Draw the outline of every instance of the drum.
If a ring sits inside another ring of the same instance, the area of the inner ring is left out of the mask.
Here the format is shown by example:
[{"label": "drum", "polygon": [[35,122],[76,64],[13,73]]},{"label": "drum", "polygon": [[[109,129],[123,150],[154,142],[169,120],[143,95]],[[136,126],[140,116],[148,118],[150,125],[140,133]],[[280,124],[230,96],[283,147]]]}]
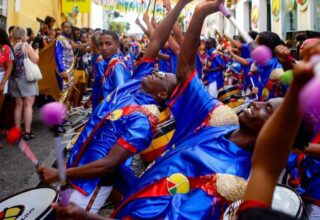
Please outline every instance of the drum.
[{"label": "drum", "polygon": [[235,108],[243,104],[244,104],[245,101],[240,91],[237,86],[226,86],[220,91],[219,92],[218,96],[218,100],[229,106],[231,108]]},{"label": "drum", "polygon": [[237,86],[226,86],[221,90],[220,90],[218,94],[218,98],[221,102],[222,101],[234,95],[238,95],[241,96],[241,92],[238,88]]},{"label": "drum", "polygon": [[175,121],[172,117],[170,119],[164,122],[160,123],[157,127],[157,131],[153,140],[150,146],[145,150],[140,153],[141,158],[144,162],[149,163],[153,161],[162,154],[163,150],[164,150],[166,145],[168,144],[172,137],[175,130]]},{"label": "drum", "polygon": [[58,195],[55,189],[48,187],[41,187],[39,188],[35,188],[23,191],[5,199],[0,202],[0,219],[5,219],[28,220],[40,220],[44,219],[48,220],[55,219],[55,214],[53,210],[49,205],[53,202],[58,202]]},{"label": "drum", "polygon": [[[302,215],[303,209],[303,204],[301,199],[299,195],[291,188],[285,185],[279,184],[278,184],[275,189],[273,196],[272,205],[272,209],[275,210],[282,212],[291,216],[299,219]],[[235,219],[236,213],[241,203],[241,201],[236,201],[229,206],[224,213],[223,218],[223,220],[230,220]]]},{"label": "drum", "polygon": [[164,110],[160,112],[159,121],[158,123],[161,123],[169,119],[171,115],[170,109],[168,108],[164,109]]}]

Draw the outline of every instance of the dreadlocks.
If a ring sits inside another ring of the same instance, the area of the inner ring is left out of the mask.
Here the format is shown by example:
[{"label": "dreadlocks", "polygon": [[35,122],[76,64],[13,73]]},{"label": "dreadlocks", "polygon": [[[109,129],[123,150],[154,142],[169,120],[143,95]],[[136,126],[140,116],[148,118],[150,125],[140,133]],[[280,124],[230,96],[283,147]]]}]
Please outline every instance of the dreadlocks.
[{"label": "dreadlocks", "polygon": [[262,32],[258,35],[259,37],[258,42],[260,45],[264,45],[270,48],[273,54],[273,56],[275,56],[275,52],[274,51],[275,47],[279,45],[284,44],[284,42],[282,40],[276,33],[268,31],[264,31],[266,32]]}]

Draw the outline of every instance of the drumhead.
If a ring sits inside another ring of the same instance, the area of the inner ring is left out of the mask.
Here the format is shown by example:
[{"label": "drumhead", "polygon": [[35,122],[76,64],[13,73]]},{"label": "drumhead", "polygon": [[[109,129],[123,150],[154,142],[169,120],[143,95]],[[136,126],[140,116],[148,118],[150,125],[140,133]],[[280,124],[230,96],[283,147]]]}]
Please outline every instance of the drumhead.
[{"label": "drumhead", "polygon": [[55,189],[48,187],[41,187],[39,188],[35,188],[23,191],[5,199],[0,202],[0,213],[4,211],[4,216],[13,217],[18,220],[25,220],[44,219],[51,213],[52,209],[49,205],[53,202],[58,202],[58,195]]},{"label": "drumhead", "polygon": [[[302,201],[299,195],[291,188],[285,185],[278,184],[275,189],[273,196],[272,205],[272,209],[275,210],[279,211],[294,217],[299,218],[301,217],[303,210]],[[235,219],[237,210],[242,202],[241,200],[234,202],[228,207],[224,213],[223,218],[223,220],[231,220]]]},{"label": "drumhead", "polygon": [[280,185],[280,184],[276,186],[273,196],[272,205],[272,209],[282,212],[295,217],[300,217],[302,213],[303,209],[302,205],[302,201],[300,197],[294,190],[289,187],[285,185]]}]

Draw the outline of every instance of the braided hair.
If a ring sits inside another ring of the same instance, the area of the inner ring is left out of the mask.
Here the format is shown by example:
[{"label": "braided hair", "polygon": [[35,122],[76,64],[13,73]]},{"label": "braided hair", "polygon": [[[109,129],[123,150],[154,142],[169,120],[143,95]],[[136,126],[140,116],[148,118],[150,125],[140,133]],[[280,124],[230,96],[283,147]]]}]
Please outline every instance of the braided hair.
[{"label": "braided hair", "polygon": [[274,49],[279,45],[284,45],[284,41],[279,37],[279,35],[273,32],[268,31],[264,31],[264,32],[259,33],[258,43],[261,45],[265,45],[265,46],[269,47],[273,54],[274,57],[275,55]]}]

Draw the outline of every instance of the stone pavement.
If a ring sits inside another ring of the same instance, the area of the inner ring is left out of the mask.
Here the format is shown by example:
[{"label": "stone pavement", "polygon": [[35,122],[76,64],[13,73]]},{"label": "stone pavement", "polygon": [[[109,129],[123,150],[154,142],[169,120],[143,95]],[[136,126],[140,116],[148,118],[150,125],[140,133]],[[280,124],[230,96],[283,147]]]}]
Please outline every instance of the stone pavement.
[{"label": "stone pavement", "polygon": [[[39,183],[39,179],[34,166],[30,160],[21,152],[19,148],[6,145],[4,138],[2,136],[0,141],[5,145],[0,151],[0,200],[24,190],[36,187]],[[47,127],[40,121],[37,110],[36,112],[35,110],[32,128],[36,136],[36,138],[27,142],[30,147],[39,160],[39,162],[47,166],[52,166],[56,159],[54,148],[54,141],[53,134],[48,127]],[[145,166],[138,156],[134,156],[132,167],[138,176],[145,168]],[[108,201],[105,206],[100,210],[99,215],[108,216],[113,211],[113,207]],[[83,118],[83,115],[75,115],[68,120],[75,122],[79,118]]]},{"label": "stone pavement", "polygon": [[[38,176],[35,171],[35,168],[31,161],[22,153],[18,147],[8,146],[5,142],[4,138],[1,136],[1,142],[5,145],[0,151],[0,200],[6,197],[26,189],[32,188],[37,186],[39,182]],[[32,128],[36,136],[36,138],[27,142],[30,147],[37,157],[40,163],[45,165],[50,166],[54,163],[55,159],[54,144],[53,134],[50,132],[49,128],[42,124],[38,116],[37,112],[35,112],[33,121]]]}]

